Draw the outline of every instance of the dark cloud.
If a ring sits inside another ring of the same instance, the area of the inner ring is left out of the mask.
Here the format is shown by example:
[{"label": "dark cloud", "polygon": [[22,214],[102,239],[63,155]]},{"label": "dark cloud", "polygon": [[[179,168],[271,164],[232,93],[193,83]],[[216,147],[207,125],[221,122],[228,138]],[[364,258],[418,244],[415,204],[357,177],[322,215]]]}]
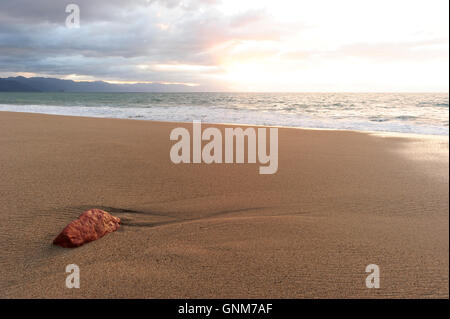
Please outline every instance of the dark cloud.
[{"label": "dark cloud", "polygon": [[[0,3],[0,72],[28,72],[60,76],[76,74],[112,80],[187,82],[191,83],[206,82],[199,72],[154,70],[150,67],[141,69],[139,65],[173,64],[171,63],[188,64],[215,65],[217,55],[208,51],[211,47],[228,41],[264,38],[279,38],[283,30],[268,27],[267,20],[269,16],[263,11],[249,11],[233,16],[225,16],[214,7],[215,0],[168,1],[156,0],[109,0],[99,1],[83,0],[71,1],[80,6],[81,16],[81,28],[71,29],[65,27],[65,6],[71,2],[46,0],[38,1],[14,0]],[[160,10],[167,10],[168,14],[160,16]],[[258,28],[247,28],[258,23]]]},{"label": "dark cloud", "polygon": [[4,1],[0,2],[0,13],[1,21],[11,22],[25,24],[42,24],[47,23],[64,25],[67,15],[65,11],[66,6],[71,3],[77,4],[82,9],[83,19],[86,22],[117,18],[121,12],[120,8],[127,10],[139,6],[145,6],[149,4],[146,0],[98,0],[94,1],[86,0],[65,1],[43,0],[36,1],[30,0],[16,0],[12,1]]}]

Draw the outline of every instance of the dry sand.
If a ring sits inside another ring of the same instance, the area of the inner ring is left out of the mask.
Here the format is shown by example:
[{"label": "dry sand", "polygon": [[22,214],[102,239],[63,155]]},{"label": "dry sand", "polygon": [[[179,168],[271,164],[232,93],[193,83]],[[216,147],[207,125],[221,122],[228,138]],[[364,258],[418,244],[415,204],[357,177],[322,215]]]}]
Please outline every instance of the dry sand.
[{"label": "dry sand", "polygon": [[[0,297],[152,298],[205,297],[243,298],[362,297],[449,297],[449,175],[448,138],[436,139],[375,136],[359,132],[279,129],[279,169],[276,175],[258,175],[259,164],[190,164],[174,165],[169,158],[169,133],[173,127],[192,125],[142,121],[86,118],[0,112]],[[68,249],[52,246],[51,242],[63,227],[86,209],[95,207],[105,209],[124,220],[120,230],[76,249]],[[65,266],[72,263],[79,265],[81,272],[81,289],[65,288]],[[372,263],[378,264],[381,272],[381,289],[367,289],[365,267]]]}]

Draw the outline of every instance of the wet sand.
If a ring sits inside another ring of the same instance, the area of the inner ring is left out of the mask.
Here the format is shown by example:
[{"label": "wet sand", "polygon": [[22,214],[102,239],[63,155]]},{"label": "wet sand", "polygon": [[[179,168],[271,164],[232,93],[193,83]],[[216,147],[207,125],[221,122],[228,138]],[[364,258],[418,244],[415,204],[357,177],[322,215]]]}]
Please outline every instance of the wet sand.
[{"label": "wet sand", "polygon": [[[307,130],[279,128],[279,169],[275,175],[258,175],[259,164],[172,164],[168,152],[174,143],[168,139],[173,127],[184,126],[191,130],[191,124],[71,117],[18,113],[0,112],[0,298],[73,298],[308,298],[449,297],[449,168],[448,137],[441,138],[377,136],[358,132]],[[63,227],[87,208],[104,208],[124,221],[119,231],[76,249],[64,249],[50,244]],[[77,263],[81,272],[81,289],[65,288],[65,266]],[[365,267],[369,264],[380,265],[381,289],[367,289]]]}]

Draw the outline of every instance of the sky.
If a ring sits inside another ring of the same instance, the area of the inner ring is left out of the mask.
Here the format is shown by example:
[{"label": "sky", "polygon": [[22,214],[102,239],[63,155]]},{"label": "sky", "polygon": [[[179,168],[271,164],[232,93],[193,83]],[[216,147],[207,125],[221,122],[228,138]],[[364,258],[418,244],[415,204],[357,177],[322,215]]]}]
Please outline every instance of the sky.
[{"label": "sky", "polygon": [[[349,0],[289,0],[95,0],[38,0],[0,0],[0,77],[15,76],[40,76],[83,81],[103,80],[114,83],[179,83],[196,87],[200,91],[316,92],[448,92],[449,82],[449,0],[379,0],[375,1]],[[67,28],[66,5],[74,2],[80,9],[80,28]]]}]

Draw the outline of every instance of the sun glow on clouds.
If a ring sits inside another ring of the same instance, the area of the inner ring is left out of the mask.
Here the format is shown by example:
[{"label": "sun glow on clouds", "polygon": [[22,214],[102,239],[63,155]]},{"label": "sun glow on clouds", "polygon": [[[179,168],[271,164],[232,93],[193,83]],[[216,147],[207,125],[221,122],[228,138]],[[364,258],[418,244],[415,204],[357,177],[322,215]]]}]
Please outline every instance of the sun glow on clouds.
[{"label": "sun glow on clouds", "polygon": [[[113,83],[179,83],[217,90],[262,91],[448,91],[449,17],[448,0],[381,0],[377,1],[341,0],[294,1],[290,0],[152,0],[114,1],[98,0],[95,5],[86,0],[79,0],[82,11],[82,28],[75,30],[66,30],[63,26],[40,29],[35,38],[25,37],[29,30],[18,28],[29,47],[31,56],[27,56],[22,44],[17,46],[17,35],[11,34],[10,48],[5,47],[4,52],[17,52],[6,59],[7,67],[0,61],[0,73],[10,72],[41,75],[46,74],[74,80],[103,80]],[[16,9],[21,21],[32,21],[21,16],[22,10]],[[60,21],[60,12],[56,14],[55,21]],[[30,16],[38,20],[30,9]],[[17,6],[25,0],[16,0]],[[17,59],[15,66],[9,62]],[[98,10],[100,6],[109,10]],[[29,29],[36,29],[33,24]]]},{"label": "sun glow on clouds", "polygon": [[161,30],[168,30],[170,27],[170,25],[161,23],[156,24],[156,26]]},{"label": "sun glow on clouds", "polygon": [[218,67],[216,66],[193,65],[186,64],[155,64],[157,65],[149,66],[146,65],[143,67],[148,68],[153,68],[157,70],[174,71],[184,71],[203,72],[214,71],[218,70]]},{"label": "sun glow on clouds", "polygon": [[[421,91],[448,90],[448,1],[397,1],[393,2],[381,1],[370,3],[359,1],[319,1],[309,2],[295,1],[282,3],[256,1],[254,6],[263,5],[277,25],[289,25],[298,29],[283,33],[279,39],[246,41],[231,45],[218,60],[223,63],[224,74],[216,75],[232,85],[229,88],[254,91]],[[232,11],[233,7],[228,4],[228,9]]]},{"label": "sun glow on clouds", "polygon": [[[211,60],[209,65],[181,63],[137,65],[138,69],[190,74],[195,78],[208,79],[226,84],[225,89],[246,91],[447,91],[448,84],[448,1],[398,1],[394,3],[385,0],[372,3],[345,0],[337,2],[321,0],[313,2],[293,1],[259,1],[235,1],[222,2],[218,8],[223,15],[236,17],[229,21],[235,32],[224,36],[217,30],[201,30],[214,40],[210,46],[203,47],[200,53]],[[244,5],[251,9],[251,13],[245,13]],[[268,33],[262,33],[261,29],[268,28]]]},{"label": "sun glow on clouds", "polygon": [[72,80],[76,82],[83,81],[88,82],[92,82],[96,80],[94,77],[90,76],[81,75],[75,74],[71,74],[61,77],[61,79],[70,80]]},{"label": "sun glow on clouds", "polygon": [[168,82],[164,81],[160,82],[146,81],[105,81],[105,82],[113,84],[152,84],[156,83],[161,84],[174,84],[183,85],[187,86],[194,87],[198,86],[198,84],[194,83],[174,82]]}]

